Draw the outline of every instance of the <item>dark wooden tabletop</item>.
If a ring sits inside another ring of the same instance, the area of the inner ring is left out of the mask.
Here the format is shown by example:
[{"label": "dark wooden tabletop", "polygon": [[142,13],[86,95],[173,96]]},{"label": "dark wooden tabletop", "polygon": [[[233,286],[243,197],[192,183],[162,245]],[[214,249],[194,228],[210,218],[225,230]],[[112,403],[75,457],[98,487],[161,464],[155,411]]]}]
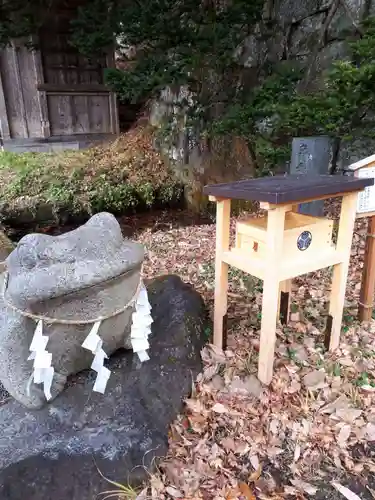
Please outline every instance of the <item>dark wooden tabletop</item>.
[{"label": "dark wooden tabletop", "polygon": [[292,202],[297,202],[307,199],[319,198],[323,196],[329,197],[344,193],[363,190],[366,187],[374,184],[374,178],[361,178],[339,175],[319,175],[315,176],[297,175],[284,175],[282,176],[275,176],[218,184],[208,185],[204,187],[204,194],[211,195],[219,198],[232,199],[253,200],[267,202],[274,204],[280,204]]}]

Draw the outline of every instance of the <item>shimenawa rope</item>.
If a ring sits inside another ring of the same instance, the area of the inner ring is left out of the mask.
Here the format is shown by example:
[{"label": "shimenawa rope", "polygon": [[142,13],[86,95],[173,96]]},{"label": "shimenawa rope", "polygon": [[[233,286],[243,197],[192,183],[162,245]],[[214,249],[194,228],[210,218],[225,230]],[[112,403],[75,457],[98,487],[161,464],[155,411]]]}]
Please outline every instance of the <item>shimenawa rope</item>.
[{"label": "shimenawa rope", "polygon": [[5,271],[4,283],[2,291],[2,298],[6,306],[12,309],[22,315],[36,321],[43,321],[50,324],[59,323],[59,324],[78,325],[91,324],[114,317],[122,313],[127,309],[135,304],[143,284],[142,277],[142,273],[143,267],[141,268],[139,282],[136,290],[130,301],[119,309],[109,314],[100,316],[94,319],[86,320],[69,320],[57,318],[53,318],[43,315],[34,314],[34,313],[20,309],[10,302],[6,297],[6,293],[9,277],[9,273]]}]

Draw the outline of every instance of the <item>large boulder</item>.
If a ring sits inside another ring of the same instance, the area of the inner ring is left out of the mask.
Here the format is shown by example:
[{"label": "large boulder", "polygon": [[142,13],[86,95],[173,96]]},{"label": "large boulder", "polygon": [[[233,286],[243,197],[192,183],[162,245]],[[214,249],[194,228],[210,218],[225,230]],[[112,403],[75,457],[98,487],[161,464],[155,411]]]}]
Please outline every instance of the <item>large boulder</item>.
[{"label": "large boulder", "polygon": [[155,279],[147,286],[154,319],[150,341],[150,360],[141,364],[136,355],[129,351],[117,352],[109,361],[108,366],[112,371],[105,394],[92,393],[92,372],[83,372],[70,381],[66,389],[49,405],[41,410],[29,410],[14,400],[0,406],[0,500],[93,500],[98,493],[114,488],[103,480],[96,467],[106,476],[113,480],[127,484],[136,484],[147,476],[147,471],[151,471],[155,457],[165,455],[167,448],[167,438],[169,426],[181,409],[183,399],[189,395],[195,378],[201,369],[200,351],[203,346],[206,312],[200,295],[176,276],[168,276]]},{"label": "large boulder", "polygon": [[[29,349],[39,317],[46,318],[43,324],[43,334],[48,336],[47,351],[52,354],[52,363],[54,375],[51,393],[54,398],[64,389],[67,377],[89,367],[93,359],[92,353],[81,346],[94,323],[100,317],[106,318],[100,324],[99,335],[103,341],[103,349],[108,356],[121,347],[131,348],[130,331],[134,303],[129,304],[139,288],[141,269],[144,257],[143,245],[123,238],[120,226],[115,217],[107,212],[94,215],[86,224],[77,229],[55,237],[42,234],[30,234],[21,239],[5,261],[7,272],[0,276],[0,287],[3,292],[0,296],[0,382],[13,397],[29,408],[42,408],[47,402],[41,387],[33,382],[33,362],[28,360],[30,354]],[[49,322],[50,318],[63,321],[55,323]]]}]

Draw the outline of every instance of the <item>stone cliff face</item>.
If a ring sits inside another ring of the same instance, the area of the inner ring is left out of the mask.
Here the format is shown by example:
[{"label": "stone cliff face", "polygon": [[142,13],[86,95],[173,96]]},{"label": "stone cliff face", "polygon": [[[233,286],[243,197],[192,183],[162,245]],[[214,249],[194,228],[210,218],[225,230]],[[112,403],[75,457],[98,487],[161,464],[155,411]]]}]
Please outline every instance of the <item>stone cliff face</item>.
[{"label": "stone cliff face", "polygon": [[[319,80],[326,70],[330,68],[333,62],[347,57],[347,37],[360,34],[360,23],[369,16],[375,15],[375,0],[266,0],[263,12],[263,21],[250,36],[245,39],[234,55],[248,77],[256,74],[261,67],[268,63],[276,63],[283,60],[300,61],[306,68],[308,84],[310,88],[319,84]],[[190,176],[210,181],[225,178],[224,171],[228,176],[230,171],[233,177],[241,177],[253,174],[253,168],[246,151],[246,146],[242,144],[241,157],[234,157],[231,152],[226,160],[232,159],[231,168],[227,164],[221,167],[211,167],[211,156],[194,137],[193,131],[184,125],[184,120],[174,118],[173,122],[174,130],[173,141],[165,141],[164,150],[179,172],[188,171]],[[186,89],[166,89],[151,106],[150,120],[153,125],[161,126],[166,116],[175,116],[177,103],[186,97]],[[337,158],[337,167],[342,168],[356,160],[374,153],[375,141],[357,137],[347,142],[342,141]]]},{"label": "stone cliff face", "polygon": [[[348,36],[357,36],[360,32],[360,23],[370,16],[375,16],[375,0],[270,0],[265,3],[264,15],[271,27],[270,33],[260,31],[243,42],[240,58],[245,68],[256,68],[268,61],[273,63],[282,60],[300,61],[307,67],[309,86],[319,85],[319,80],[326,70],[330,68],[333,62],[347,58],[347,42]],[[375,149],[375,141],[357,137],[349,141],[342,141],[338,155],[337,168],[341,169],[353,162],[374,153]]]}]

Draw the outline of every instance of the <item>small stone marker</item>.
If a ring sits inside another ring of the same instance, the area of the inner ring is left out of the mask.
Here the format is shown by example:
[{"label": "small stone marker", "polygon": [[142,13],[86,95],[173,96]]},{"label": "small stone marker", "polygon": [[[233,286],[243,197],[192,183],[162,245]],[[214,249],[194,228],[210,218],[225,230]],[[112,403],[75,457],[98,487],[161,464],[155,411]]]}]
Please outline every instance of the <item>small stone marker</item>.
[{"label": "small stone marker", "polygon": [[[304,137],[294,138],[292,142],[292,154],[290,168],[290,174],[302,174],[310,176],[317,175],[324,175],[329,173],[329,169],[331,150],[331,139],[327,136],[322,136],[318,137]],[[312,201],[314,202],[300,204],[298,212],[306,215],[319,216],[323,216],[324,200]]]}]

